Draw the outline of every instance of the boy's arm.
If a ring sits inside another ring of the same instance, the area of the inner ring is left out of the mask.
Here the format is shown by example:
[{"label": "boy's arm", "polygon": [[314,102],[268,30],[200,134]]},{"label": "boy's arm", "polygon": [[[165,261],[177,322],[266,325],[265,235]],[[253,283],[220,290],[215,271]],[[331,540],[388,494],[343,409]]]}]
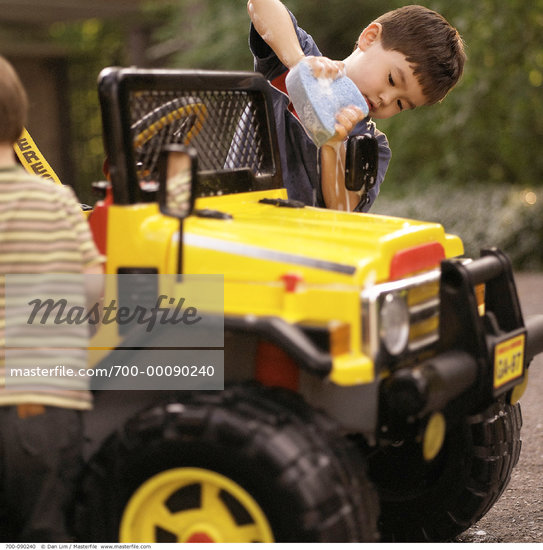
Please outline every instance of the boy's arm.
[{"label": "boy's arm", "polygon": [[353,211],[360,201],[360,197],[354,192],[345,188],[345,146],[341,143],[338,148],[325,145],[321,148],[321,188],[325,206],[330,209],[346,211]]},{"label": "boy's arm", "polygon": [[321,163],[321,189],[324,202],[327,208],[348,211],[353,211],[360,201],[360,196],[356,193],[345,188],[345,161],[346,153],[344,141],[359,121],[364,118],[363,112],[355,107],[349,107],[341,110],[336,117],[336,135],[322,146],[320,155]]},{"label": "boy's arm", "polygon": [[306,55],[301,46],[288,9],[278,0],[248,0],[247,9],[254,28],[262,38],[271,48],[284,66],[290,69],[303,59],[307,59],[311,66],[313,73],[316,77],[336,78],[344,72],[344,61],[336,61],[325,57]]},{"label": "boy's arm", "polygon": [[296,65],[305,55],[300,45],[290,16],[285,6],[278,0],[248,0],[247,8],[251,20],[255,29],[265,41],[272,49],[283,64],[289,69]]}]

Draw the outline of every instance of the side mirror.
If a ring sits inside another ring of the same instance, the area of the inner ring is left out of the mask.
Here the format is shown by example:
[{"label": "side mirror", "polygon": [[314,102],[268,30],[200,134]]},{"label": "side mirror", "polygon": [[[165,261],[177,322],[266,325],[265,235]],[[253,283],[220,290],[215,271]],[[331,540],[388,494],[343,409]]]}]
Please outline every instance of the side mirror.
[{"label": "side mirror", "polygon": [[193,210],[194,202],[193,188],[197,177],[197,157],[196,152],[193,148],[177,144],[167,145],[162,149],[158,160],[159,180],[159,191],[158,198],[160,211],[165,214],[181,220],[189,216]]},{"label": "side mirror", "polygon": [[345,177],[345,187],[351,191],[362,191],[363,195],[367,193],[376,183],[378,164],[378,144],[376,138],[369,136],[351,136],[348,140],[346,150]]}]

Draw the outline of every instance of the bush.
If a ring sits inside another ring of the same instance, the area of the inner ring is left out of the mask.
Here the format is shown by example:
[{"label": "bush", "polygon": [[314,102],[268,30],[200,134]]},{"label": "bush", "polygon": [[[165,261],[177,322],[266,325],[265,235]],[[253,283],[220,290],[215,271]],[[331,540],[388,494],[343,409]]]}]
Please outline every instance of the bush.
[{"label": "bush", "polygon": [[543,270],[543,188],[524,189],[503,184],[463,186],[459,187],[444,183],[434,183],[423,187],[420,183],[402,184],[401,190],[395,189],[383,190],[372,209],[372,213],[377,213],[441,223],[447,232],[460,236],[464,243],[466,257],[478,257],[481,248],[495,246],[503,250],[511,259],[515,269],[532,270]]}]

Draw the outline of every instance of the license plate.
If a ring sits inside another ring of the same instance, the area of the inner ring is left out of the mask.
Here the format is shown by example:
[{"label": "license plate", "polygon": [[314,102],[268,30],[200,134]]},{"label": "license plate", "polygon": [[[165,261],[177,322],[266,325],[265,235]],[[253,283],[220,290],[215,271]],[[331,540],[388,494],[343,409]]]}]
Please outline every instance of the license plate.
[{"label": "license plate", "polygon": [[494,389],[498,389],[512,381],[523,376],[524,370],[524,366],[525,334],[521,334],[498,343],[495,347],[494,356]]}]

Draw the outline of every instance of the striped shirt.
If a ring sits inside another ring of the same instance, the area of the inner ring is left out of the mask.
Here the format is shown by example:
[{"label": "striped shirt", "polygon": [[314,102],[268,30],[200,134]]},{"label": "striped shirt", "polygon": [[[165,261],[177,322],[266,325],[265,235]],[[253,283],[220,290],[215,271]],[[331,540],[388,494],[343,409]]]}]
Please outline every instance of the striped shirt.
[{"label": "striped shirt", "polygon": [[[21,291],[27,288],[25,280],[53,281],[51,288],[62,285],[65,293],[70,287],[70,283],[65,284],[63,279],[71,274],[82,274],[85,268],[102,263],[102,259],[93,242],[88,225],[82,214],[72,189],[29,175],[19,165],[0,170],[0,406],[28,403],[38,403],[46,405],[80,409],[91,408],[91,395],[87,388],[86,382],[81,386],[53,380],[49,385],[42,380],[30,379],[24,383],[6,384],[6,363],[29,368],[36,366],[32,358],[46,357],[54,352],[54,340],[47,336],[48,348],[39,349],[40,341],[44,342],[44,333],[36,337],[24,327],[29,344],[17,349],[17,338],[9,336],[16,310],[10,304],[17,293],[14,282],[18,280]],[[62,328],[49,327],[63,344],[81,336],[66,333],[67,340],[63,340]],[[80,294],[79,299],[84,300],[83,286],[77,291],[73,285],[68,294]],[[84,355],[78,359],[85,364]],[[36,326],[29,329],[34,330],[42,327]]]}]

